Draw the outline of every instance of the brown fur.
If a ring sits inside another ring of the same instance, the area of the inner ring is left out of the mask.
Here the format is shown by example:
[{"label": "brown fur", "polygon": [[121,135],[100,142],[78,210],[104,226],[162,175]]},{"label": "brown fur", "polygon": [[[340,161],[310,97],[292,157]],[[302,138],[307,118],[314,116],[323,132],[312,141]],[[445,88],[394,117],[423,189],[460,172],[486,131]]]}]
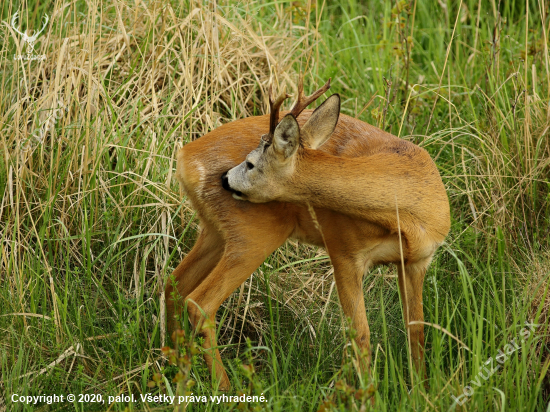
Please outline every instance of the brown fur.
[{"label": "brown fur", "polygon": [[[221,186],[221,175],[243,161],[249,152],[256,148],[261,136],[269,127],[269,116],[247,118],[224,125],[182,148],[177,154],[177,176],[198,214],[203,227],[194,248],[175,270],[166,288],[168,318],[172,329],[177,327],[174,295],[187,300],[190,320],[197,328],[201,325],[205,316],[213,320],[217,310],[224,300],[257,269],[267,257],[290,237],[312,244],[326,247],[334,268],[334,274],[339,296],[345,315],[352,319],[352,326],[357,331],[355,342],[370,355],[370,334],[363,301],[362,279],[366,270],[374,264],[398,263],[399,286],[410,338],[412,355],[416,368],[421,369],[423,364],[424,332],[422,324],[409,325],[410,321],[423,321],[422,290],[424,275],[436,249],[448,233],[450,222],[448,201],[441,179],[433,162],[425,150],[365,123],[341,114],[337,126],[329,140],[317,150],[302,148],[300,165],[292,190],[294,203],[273,202],[257,203],[236,200]],[[216,346],[215,331],[205,330],[205,348],[212,348],[213,354],[204,356],[222,389],[229,389],[229,382]],[[304,196],[312,205],[322,231],[321,235],[304,203]],[[301,127],[313,112],[308,109],[297,119]],[[396,198],[399,211],[402,251],[400,247],[396,212]],[[358,187],[355,183],[359,175],[368,182],[367,187]],[[365,212],[364,202],[370,202],[370,214]],[[355,197],[357,204],[339,200]],[[405,274],[401,268],[401,255],[405,260]]]}]

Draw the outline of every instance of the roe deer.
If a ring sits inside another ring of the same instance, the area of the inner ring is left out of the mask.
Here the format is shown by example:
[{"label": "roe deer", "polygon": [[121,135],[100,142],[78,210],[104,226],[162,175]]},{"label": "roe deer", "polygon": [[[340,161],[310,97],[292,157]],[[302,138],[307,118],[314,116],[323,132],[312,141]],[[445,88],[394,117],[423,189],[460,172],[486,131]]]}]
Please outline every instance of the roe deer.
[{"label": "roe deer", "polygon": [[[356,119],[339,114],[340,96],[333,95],[314,111],[304,109],[330,87],[330,81],[310,97],[304,98],[300,80],[298,102],[279,124],[279,107],[288,96],[284,94],[273,100],[270,92],[271,116],[251,117],[224,125],[180,149],[177,155],[177,177],[198,214],[202,227],[195,246],[175,270],[166,288],[168,318],[172,329],[177,327],[176,299],[186,300],[190,322],[198,329],[206,318],[213,319],[222,302],[262,264],[264,260],[290,237],[312,244],[325,247],[333,265],[338,294],[345,316],[351,319],[357,345],[367,353],[366,368],[370,362],[370,334],[363,297],[362,280],[365,271],[374,264],[398,264],[398,280],[413,361],[418,371],[423,367],[424,336],[422,298],[423,278],[436,248],[443,242],[450,228],[449,204],[444,187],[435,164],[424,149]],[[205,358],[221,389],[228,389],[230,385],[217,348],[215,331],[204,328]],[[269,133],[262,135],[269,126]]]}]

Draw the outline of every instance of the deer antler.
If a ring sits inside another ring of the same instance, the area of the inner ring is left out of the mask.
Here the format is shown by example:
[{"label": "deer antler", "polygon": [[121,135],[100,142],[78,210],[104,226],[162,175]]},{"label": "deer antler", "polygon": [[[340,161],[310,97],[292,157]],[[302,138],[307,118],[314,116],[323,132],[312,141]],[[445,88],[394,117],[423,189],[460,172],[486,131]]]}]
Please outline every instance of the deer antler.
[{"label": "deer antler", "polygon": [[263,135],[262,139],[269,143],[271,143],[275,129],[278,123],[279,114],[279,110],[283,102],[290,97],[284,90],[274,101],[272,91],[272,86],[270,83],[269,90],[270,117],[270,126],[268,134]]},{"label": "deer antler", "polygon": [[318,98],[330,88],[330,83],[331,79],[328,80],[327,83],[311,95],[304,98],[303,87],[303,78],[304,77],[300,76],[298,87],[298,98],[290,113],[296,117],[310,104]]},{"label": "deer antler", "polygon": [[17,12],[13,15],[11,23],[13,29],[19,34],[26,37],[26,34],[20,31],[15,27],[19,12]]},{"label": "deer antler", "polygon": [[36,33],[34,33],[32,37],[31,36],[30,41],[36,41],[36,40],[40,34],[45,28],[49,20],[49,18],[47,14],[44,16],[46,17],[46,21],[45,21],[43,26],[41,30]]},{"label": "deer antler", "polygon": [[[280,107],[285,100],[291,96],[284,91],[273,101],[272,86],[270,83],[269,90],[270,116],[270,126],[269,133],[262,136],[262,139],[269,143],[271,143],[275,129],[278,123],[279,113]],[[330,77],[325,85],[309,96],[305,97],[303,91],[303,77],[300,76],[298,87],[298,98],[290,113],[296,117],[310,104],[318,98],[330,88]]]}]

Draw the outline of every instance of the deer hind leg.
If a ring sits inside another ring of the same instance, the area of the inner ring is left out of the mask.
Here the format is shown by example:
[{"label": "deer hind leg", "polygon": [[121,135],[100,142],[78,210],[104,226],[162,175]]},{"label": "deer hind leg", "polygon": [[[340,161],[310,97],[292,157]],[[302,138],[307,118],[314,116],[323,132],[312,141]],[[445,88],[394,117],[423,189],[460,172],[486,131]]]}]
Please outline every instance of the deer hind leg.
[{"label": "deer hind leg", "polygon": [[193,325],[204,337],[204,358],[215,380],[219,381],[219,389],[228,390],[230,386],[229,380],[223,365],[217,345],[216,332],[213,327],[201,329],[205,319],[215,320],[216,312],[220,306],[238,286],[242,284],[262,263],[265,259],[269,255],[287,239],[289,233],[281,234],[276,234],[274,225],[269,236],[263,236],[262,243],[252,236],[247,236],[247,238],[227,245],[217,265],[203,281],[187,296],[189,319]]},{"label": "deer hind leg", "polygon": [[334,267],[334,274],[339,298],[345,317],[351,320],[351,326],[355,332],[355,336],[354,340],[362,354],[359,364],[362,373],[368,373],[370,369],[371,356],[370,345],[370,331],[368,323],[364,301],[362,282],[364,271],[364,265],[359,265],[357,259],[341,256],[330,256]]},{"label": "deer hind leg", "polygon": [[432,257],[413,263],[406,264],[404,274],[401,263],[397,263],[398,269],[398,280],[406,328],[409,336],[411,354],[414,366],[420,376],[425,377],[424,350],[424,326],[422,323],[410,325],[410,322],[424,322],[422,295],[423,287],[423,282],[426,271]]},{"label": "deer hind leg", "polygon": [[176,268],[166,282],[165,294],[167,301],[167,310],[168,328],[170,333],[181,327],[181,323],[176,319],[183,309],[183,303],[185,299],[207,276],[212,271],[219,261],[222,255],[224,246],[224,241],[220,234],[208,226],[205,226],[201,231],[197,240],[193,248]]}]

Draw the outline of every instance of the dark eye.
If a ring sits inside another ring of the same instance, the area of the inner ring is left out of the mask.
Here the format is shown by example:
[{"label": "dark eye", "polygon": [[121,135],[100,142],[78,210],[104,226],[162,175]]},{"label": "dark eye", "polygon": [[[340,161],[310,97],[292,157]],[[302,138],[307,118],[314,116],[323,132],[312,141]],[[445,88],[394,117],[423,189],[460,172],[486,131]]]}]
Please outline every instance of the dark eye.
[{"label": "dark eye", "polygon": [[254,168],[254,164],[250,163],[252,162],[246,161],[246,164],[247,170],[252,170]]}]

